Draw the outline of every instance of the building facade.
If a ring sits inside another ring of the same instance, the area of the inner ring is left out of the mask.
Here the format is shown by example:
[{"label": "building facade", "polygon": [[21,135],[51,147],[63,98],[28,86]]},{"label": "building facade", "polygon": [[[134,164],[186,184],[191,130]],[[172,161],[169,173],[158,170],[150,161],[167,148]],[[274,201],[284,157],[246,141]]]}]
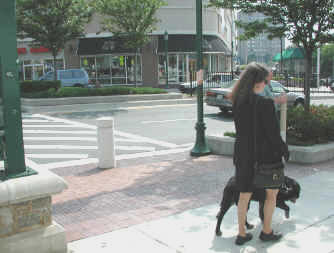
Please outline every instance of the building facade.
[{"label": "building facade", "polygon": [[[275,66],[272,60],[275,55],[281,51],[281,46],[283,51],[285,47],[285,40],[283,37],[281,45],[281,39],[277,38],[270,40],[264,32],[258,36],[254,38],[244,41],[238,40],[238,58],[240,64],[246,64],[253,61],[260,62],[266,64],[270,66]],[[251,22],[264,19],[265,17],[262,13],[256,13],[248,14],[250,13],[239,12],[237,15],[237,20],[245,22]],[[238,35],[242,35],[244,32],[242,28],[238,28]]]},{"label": "building facade", "polygon": [[[168,78],[169,84],[177,84],[189,80],[191,72],[196,70],[196,1],[190,0],[168,0],[167,5],[160,8],[157,12],[157,17],[160,21],[157,25],[157,29],[150,36],[150,42],[138,51],[124,47],[124,41],[113,37],[111,33],[102,32],[101,23],[101,17],[95,15],[90,23],[85,26],[86,37],[69,42],[59,56],[59,61],[63,60],[63,68],[85,68],[93,83],[108,84],[134,84],[135,81],[147,86],[157,87],[166,83],[166,69],[165,65],[166,55],[165,38],[164,34],[168,32]],[[203,0],[203,38],[204,68],[209,72],[229,71],[231,67],[232,42],[235,37],[233,26],[233,11],[206,7]],[[43,65],[47,64],[47,51],[43,56],[45,60],[38,64]],[[32,67],[40,71],[30,78],[38,77],[42,67]],[[20,54],[20,59],[26,58],[30,55]],[[43,72],[48,68],[44,67]]]}]

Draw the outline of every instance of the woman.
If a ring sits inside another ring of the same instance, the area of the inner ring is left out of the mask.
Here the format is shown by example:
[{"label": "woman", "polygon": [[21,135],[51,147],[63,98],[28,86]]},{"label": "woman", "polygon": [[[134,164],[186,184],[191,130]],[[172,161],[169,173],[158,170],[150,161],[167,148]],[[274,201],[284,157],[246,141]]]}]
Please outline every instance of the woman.
[{"label": "woman", "polygon": [[[239,246],[252,239],[252,234],[246,232],[245,227],[246,215],[248,208],[248,204],[254,189],[253,185],[255,154],[254,153],[254,140],[256,135],[256,158],[259,163],[270,163],[282,161],[282,155],[288,160],[289,154],[287,146],[282,139],[280,135],[279,123],[276,117],[274,103],[272,99],[263,97],[258,95],[263,91],[269,72],[264,66],[256,63],[251,63],[246,68],[241,75],[240,79],[233,89],[231,98],[233,103],[234,119],[236,131],[236,138],[234,154],[234,162],[236,169],[236,182],[240,195],[238,203],[238,213],[239,233],[235,242]],[[265,189],[266,193],[266,198],[264,206],[264,217],[263,228],[260,235],[260,239],[264,241],[278,241],[283,235],[274,233],[271,227],[272,217],[276,204],[276,197],[278,192],[278,188],[272,189]]]}]

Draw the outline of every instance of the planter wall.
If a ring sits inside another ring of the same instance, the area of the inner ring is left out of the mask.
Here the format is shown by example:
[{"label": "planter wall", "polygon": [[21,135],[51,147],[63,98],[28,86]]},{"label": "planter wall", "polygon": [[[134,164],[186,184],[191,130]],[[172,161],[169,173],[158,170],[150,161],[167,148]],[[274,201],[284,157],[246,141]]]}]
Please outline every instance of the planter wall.
[{"label": "planter wall", "polygon": [[[289,162],[294,162],[298,163],[311,164],[330,160],[334,158],[334,143],[330,143],[328,144],[320,144],[308,147],[296,146],[289,145],[290,157]],[[222,136],[217,136],[209,135],[207,139],[209,147],[213,154],[221,155],[225,155],[232,156],[234,151],[235,138]]]}]

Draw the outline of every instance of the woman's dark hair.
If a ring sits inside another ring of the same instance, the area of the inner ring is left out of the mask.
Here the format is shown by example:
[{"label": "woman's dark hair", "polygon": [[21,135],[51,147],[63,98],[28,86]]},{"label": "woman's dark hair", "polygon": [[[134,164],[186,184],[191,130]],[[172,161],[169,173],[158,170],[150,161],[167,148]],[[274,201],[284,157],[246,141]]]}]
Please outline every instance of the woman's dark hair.
[{"label": "woman's dark hair", "polygon": [[234,105],[235,106],[242,104],[250,98],[252,93],[253,93],[253,89],[256,83],[259,83],[265,81],[265,80],[269,74],[269,70],[264,66],[258,63],[253,62],[249,64],[248,64],[245,69],[241,74],[240,78],[237,82],[233,89],[231,98]]}]

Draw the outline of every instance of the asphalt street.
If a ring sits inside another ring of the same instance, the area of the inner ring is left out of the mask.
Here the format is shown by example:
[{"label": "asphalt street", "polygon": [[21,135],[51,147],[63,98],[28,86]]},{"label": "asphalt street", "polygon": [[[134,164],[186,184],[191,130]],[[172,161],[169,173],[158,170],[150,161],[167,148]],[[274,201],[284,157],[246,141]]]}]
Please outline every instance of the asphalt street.
[{"label": "asphalt street", "polygon": [[[181,152],[192,148],[195,141],[196,132],[195,127],[197,119],[197,104],[195,99],[190,99],[132,102],[113,104],[96,104],[68,106],[60,106],[44,109],[45,111],[38,113],[23,114],[23,120],[24,138],[26,157],[31,161],[30,166],[34,166],[42,164],[49,168],[53,168],[67,162],[90,162],[97,157],[97,146],[96,129],[97,119],[101,117],[113,117],[115,126],[116,150],[117,159],[129,159]],[[206,134],[223,134],[227,131],[234,131],[233,115],[229,114],[223,114],[217,108],[204,105],[204,119],[206,126]],[[334,105],[334,99],[313,100],[314,104]]]}]

